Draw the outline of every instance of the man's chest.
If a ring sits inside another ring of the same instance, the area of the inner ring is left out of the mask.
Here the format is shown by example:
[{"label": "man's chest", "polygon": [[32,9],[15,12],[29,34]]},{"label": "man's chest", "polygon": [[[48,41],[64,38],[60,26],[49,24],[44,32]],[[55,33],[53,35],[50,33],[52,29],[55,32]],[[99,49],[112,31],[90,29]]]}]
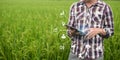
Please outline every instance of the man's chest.
[{"label": "man's chest", "polygon": [[75,15],[76,19],[75,19],[77,23],[84,24],[90,24],[92,28],[93,27],[102,27],[103,24],[101,23],[104,23],[104,19],[103,18],[104,14],[103,10],[104,12],[104,7],[100,6],[102,7],[98,6],[93,6],[89,8],[88,8],[85,6],[80,6],[76,7],[76,12],[75,10],[76,16]]}]

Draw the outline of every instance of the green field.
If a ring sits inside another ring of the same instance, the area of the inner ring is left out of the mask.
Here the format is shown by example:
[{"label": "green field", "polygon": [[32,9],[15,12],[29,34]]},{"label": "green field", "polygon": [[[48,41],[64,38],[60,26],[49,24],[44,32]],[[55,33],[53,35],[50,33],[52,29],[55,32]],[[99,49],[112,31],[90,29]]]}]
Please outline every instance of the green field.
[{"label": "green field", "polygon": [[[70,40],[66,34],[66,30],[64,26],[62,25],[67,24],[69,12],[70,5],[77,0],[73,1],[75,0],[66,1],[68,0],[59,0],[61,1],[55,0],[14,0],[0,0],[0,60],[67,60],[69,54],[70,44]],[[120,1],[107,1],[105,2],[109,3],[112,8],[114,15],[114,21],[115,33],[113,37],[104,40],[105,50],[105,54],[104,59],[107,60],[120,60],[120,37],[119,30],[120,32],[120,12]]]}]

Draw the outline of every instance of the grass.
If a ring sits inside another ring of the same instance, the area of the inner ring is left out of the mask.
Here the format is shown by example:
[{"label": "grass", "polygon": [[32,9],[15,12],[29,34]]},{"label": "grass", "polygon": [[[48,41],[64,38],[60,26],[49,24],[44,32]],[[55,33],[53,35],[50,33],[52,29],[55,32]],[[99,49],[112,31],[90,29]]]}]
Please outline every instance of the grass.
[{"label": "grass", "polygon": [[[76,1],[64,1],[56,1],[58,0],[51,1],[43,0],[45,1],[38,0],[30,0],[32,1],[27,0],[23,0],[19,1],[15,0],[1,0],[0,3],[0,60],[67,60],[69,52],[70,44],[70,40],[66,35],[66,29],[61,25],[64,23],[66,24],[68,20],[69,8],[72,3]],[[119,60],[120,52],[119,54],[120,48],[120,42],[119,35],[120,37],[119,30],[120,32],[119,15],[120,17],[119,10],[120,12],[119,4],[120,2],[118,1],[111,1],[113,2],[107,1],[111,6],[113,10],[114,16],[115,31],[115,35],[113,37],[104,40],[105,50],[105,60]],[[65,34],[65,39],[60,37],[64,35],[62,34]],[[64,15],[60,15],[60,14],[64,12]]]}]

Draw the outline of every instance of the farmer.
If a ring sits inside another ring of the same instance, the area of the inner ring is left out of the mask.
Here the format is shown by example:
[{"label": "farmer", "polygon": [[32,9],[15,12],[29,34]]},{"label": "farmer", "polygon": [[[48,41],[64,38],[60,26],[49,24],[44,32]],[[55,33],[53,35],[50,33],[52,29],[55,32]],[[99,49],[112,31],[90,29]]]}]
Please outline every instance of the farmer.
[{"label": "farmer", "polygon": [[[69,28],[67,29],[68,35],[71,39],[71,47],[69,56],[68,60],[104,60],[104,47],[103,42],[104,38],[107,38],[113,35],[114,33],[113,21],[113,17],[112,12],[110,6],[109,6],[104,2],[100,0],[82,0],[80,1],[72,4],[72,5],[70,9],[70,13],[69,20],[67,25],[75,28],[75,29],[67,27]],[[81,32],[85,34],[78,33]],[[76,28],[78,30],[75,30]],[[88,33],[85,33],[86,32]]]}]

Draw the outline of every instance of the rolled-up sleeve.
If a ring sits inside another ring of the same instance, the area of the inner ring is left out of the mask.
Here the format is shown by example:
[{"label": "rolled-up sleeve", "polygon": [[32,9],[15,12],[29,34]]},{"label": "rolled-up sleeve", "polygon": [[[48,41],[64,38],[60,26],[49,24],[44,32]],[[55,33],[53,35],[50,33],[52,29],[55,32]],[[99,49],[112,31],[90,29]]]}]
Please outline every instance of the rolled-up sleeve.
[{"label": "rolled-up sleeve", "polygon": [[107,5],[105,7],[104,14],[105,18],[104,19],[104,29],[106,32],[106,36],[105,34],[104,38],[107,38],[113,35],[114,33],[114,25],[113,16],[111,8]]}]

